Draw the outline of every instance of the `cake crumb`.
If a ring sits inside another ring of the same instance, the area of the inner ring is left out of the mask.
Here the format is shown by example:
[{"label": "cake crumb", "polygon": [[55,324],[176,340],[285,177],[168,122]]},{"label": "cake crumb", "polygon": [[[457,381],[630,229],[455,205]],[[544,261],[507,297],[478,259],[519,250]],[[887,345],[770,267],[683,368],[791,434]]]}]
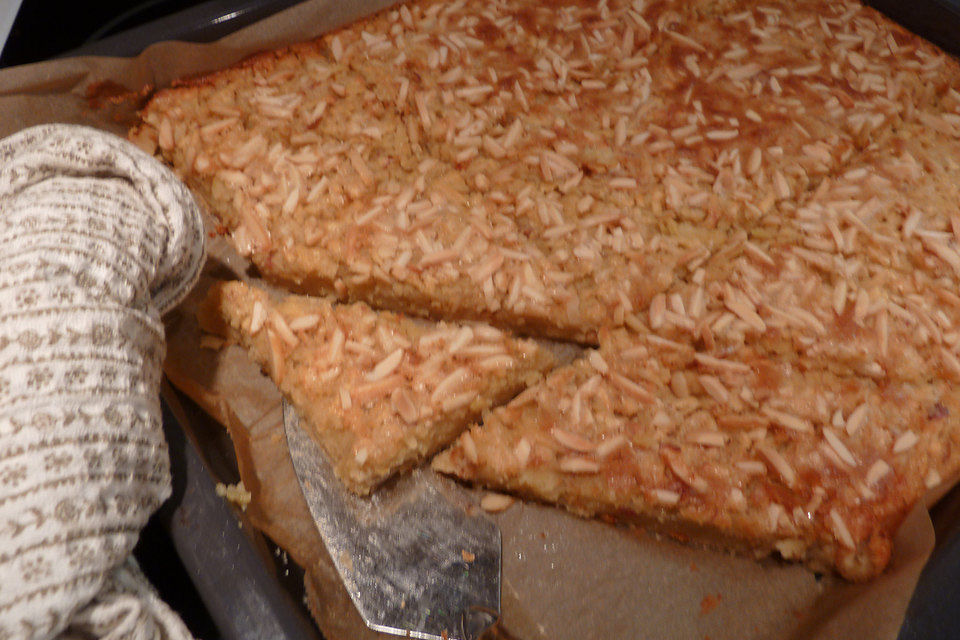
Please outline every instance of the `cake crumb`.
[{"label": "cake crumb", "polygon": [[215,490],[218,496],[224,498],[244,511],[245,511],[252,498],[251,494],[245,487],[242,481],[236,484],[226,485],[223,483],[218,483]]}]

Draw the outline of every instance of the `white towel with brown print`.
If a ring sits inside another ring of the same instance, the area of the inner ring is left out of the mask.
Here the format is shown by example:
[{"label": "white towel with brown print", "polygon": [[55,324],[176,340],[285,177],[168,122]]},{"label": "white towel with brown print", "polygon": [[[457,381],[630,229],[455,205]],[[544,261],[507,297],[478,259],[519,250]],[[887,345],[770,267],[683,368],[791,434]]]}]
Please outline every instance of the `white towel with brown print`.
[{"label": "white towel with brown print", "polygon": [[162,432],[158,390],[165,344],[160,315],[180,301],[197,279],[203,260],[203,230],[196,204],[184,186],[165,167],[120,138],[78,126],[50,125],[25,130],[0,142],[0,639],[79,638],[150,639],[190,637],[184,624],[154,593],[130,556],[141,528],[170,492],[169,458]]}]

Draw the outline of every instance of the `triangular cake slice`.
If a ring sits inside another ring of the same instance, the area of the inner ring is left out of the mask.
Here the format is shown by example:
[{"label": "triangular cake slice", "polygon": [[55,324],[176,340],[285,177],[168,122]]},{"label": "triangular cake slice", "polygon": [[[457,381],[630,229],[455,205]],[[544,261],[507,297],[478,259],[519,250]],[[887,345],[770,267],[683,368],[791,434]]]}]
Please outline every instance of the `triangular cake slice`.
[{"label": "triangular cake slice", "polygon": [[464,433],[452,447],[434,458],[433,468],[486,486],[561,505],[581,515],[598,515],[658,526],[661,530],[758,555],[774,553],[821,569],[833,568],[848,579],[861,580],[877,575],[889,561],[893,535],[908,511],[929,488],[956,471],[959,437],[952,424],[960,403],[950,382],[879,380],[827,370],[809,370],[785,357],[742,349],[734,360],[703,353],[655,335],[620,332],[601,336],[601,349],[554,371],[540,384],[484,416],[483,423]]},{"label": "triangular cake slice", "polygon": [[327,452],[340,479],[355,493],[365,494],[394,472],[414,465],[454,439],[483,409],[506,402],[553,365],[553,357],[538,345],[484,325],[416,322],[392,313],[374,311],[364,304],[336,305],[322,299],[294,296],[276,302],[268,293],[240,282],[214,283],[197,315],[202,328],[243,346],[298,409],[309,431]]}]

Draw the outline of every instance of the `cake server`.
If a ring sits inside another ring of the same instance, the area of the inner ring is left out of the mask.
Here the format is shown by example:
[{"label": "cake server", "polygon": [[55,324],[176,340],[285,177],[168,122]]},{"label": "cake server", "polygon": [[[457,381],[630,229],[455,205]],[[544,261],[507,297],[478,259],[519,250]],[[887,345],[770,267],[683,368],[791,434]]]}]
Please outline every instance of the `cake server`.
[{"label": "cake server", "polygon": [[340,482],[321,447],[302,429],[296,408],[283,401],[283,420],[289,451],[304,496],[325,545],[355,605],[367,625],[376,631],[427,640],[444,639],[474,640],[497,620],[500,602],[501,542],[499,528],[473,505],[454,483],[422,468],[390,480],[365,498],[349,492]]}]

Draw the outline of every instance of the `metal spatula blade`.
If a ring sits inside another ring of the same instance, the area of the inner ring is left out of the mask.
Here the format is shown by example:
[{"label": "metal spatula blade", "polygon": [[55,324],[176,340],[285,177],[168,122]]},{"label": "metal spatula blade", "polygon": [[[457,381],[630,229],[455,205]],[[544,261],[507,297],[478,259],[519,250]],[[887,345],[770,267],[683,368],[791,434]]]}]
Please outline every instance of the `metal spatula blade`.
[{"label": "metal spatula blade", "polygon": [[483,626],[492,625],[499,610],[501,544],[499,528],[482,514],[469,515],[474,508],[449,482],[428,471],[419,470],[390,481],[365,499],[349,492],[337,478],[323,450],[301,429],[297,410],[284,401],[283,416],[288,449],[305,498],[323,540],[356,608],[369,628],[382,632],[427,640],[447,638],[470,640],[479,636]]}]

